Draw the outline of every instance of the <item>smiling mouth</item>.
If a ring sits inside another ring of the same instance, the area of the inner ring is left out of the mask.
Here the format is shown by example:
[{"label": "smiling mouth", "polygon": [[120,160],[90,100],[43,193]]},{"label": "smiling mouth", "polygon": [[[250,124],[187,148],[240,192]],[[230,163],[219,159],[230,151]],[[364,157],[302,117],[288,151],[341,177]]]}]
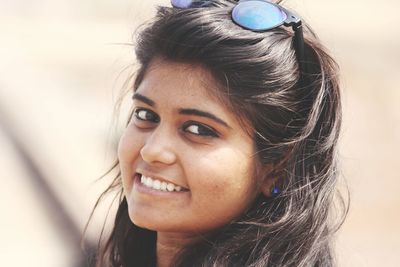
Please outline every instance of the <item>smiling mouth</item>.
[{"label": "smiling mouth", "polygon": [[136,177],[141,184],[148,188],[163,192],[184,192],[189,191],[188,189],[172,183],[163,181],[138,173],[136,173]]}]

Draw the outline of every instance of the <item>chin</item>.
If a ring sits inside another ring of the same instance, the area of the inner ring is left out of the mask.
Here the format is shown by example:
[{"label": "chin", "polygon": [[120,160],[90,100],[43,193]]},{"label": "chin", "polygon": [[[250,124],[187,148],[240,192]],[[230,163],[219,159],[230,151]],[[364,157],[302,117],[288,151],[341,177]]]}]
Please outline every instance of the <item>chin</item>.
[{"label": "chin", "polygon": [[180,223],[178,222],[169,222],[168,224],[166,220],[157,219],[151,216],[137,216],[134,214],[130,214],[130,218],[132,222],[132,223],[141,228],[143,228],[149,230],[158,232],[181,233],[181,234],[188,233],[198,233],[198,231],[194,229],[186,229],[189,227],[186,227]]},{"label": "chin", "polygon": [[142,228],[154,231],[170,231],[174,229],[177,230],[176,227],[170,227],[168,223],[167,225],[165,220],[158,219],[158,218],[147,213],[147,214],[140,213],[131,211],[129,211],[129,217],[132,223],[141,228]]}]

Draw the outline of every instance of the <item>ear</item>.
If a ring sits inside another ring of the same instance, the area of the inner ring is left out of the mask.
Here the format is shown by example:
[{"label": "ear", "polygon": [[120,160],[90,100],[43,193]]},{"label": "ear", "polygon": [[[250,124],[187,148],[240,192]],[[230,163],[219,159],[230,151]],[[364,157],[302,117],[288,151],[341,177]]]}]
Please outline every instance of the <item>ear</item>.
[{"label": "ear", "polygon": [[[272,192],[271,192],[273,188],[276,184],[280,184],[282,180],[284,175],[284,171],[291,153],[289,150],[288,150],[281,159],[273,163],[263,165],[260,169],[261,171],[260,176],[258,176],[262,178],[261,185],[261,190],[263,194],[267,197],[271,197],[272,196]],[[280,190],[282,189],[281,187]]]},{"label": "ear", "polygon": [[270,197],[272,196],[271,192],[274,185],[278,182],[279,178],[278,172],[277,172],[275,168],[276,166],[273,164],[269,164],[262,167],[261,176],[261,182],[260,187],[261,191],[266,197]]}]

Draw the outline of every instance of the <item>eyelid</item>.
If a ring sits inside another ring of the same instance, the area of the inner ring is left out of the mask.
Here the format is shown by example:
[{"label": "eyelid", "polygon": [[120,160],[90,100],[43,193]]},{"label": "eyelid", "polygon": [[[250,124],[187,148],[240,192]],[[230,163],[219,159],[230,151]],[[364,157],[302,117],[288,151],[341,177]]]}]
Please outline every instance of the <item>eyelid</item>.
[{"label": "eyelid", "polygon": [[[200,122],[194,121],[190,120],[192,121],[188,121],[183,124],[182,129],[185,132],[191,134],[195,136],[212,138],[216,138],[220,137],[220,136],[219,132],[212,127]],[[199,127],[202,127],[210,132],[210,134],[198,134],[191,132],[185,130],[192,125],[195,125]]]},{"label": "eyelid", "polygon": [[[213,127],[203,123],[196,121],[190,120],[185,122],[184,122],[181,128],[181,130],[185,133],[187,133],[197,137],[208,138],[218,138],[220,137],[220,133],[215,129]],[[135,107],[133,113],[133,117],[138,120],[138,123],[152,123],[150,124],[158,123],[160,122],[160,118],[156,112],[155,112],[150,109],[141,107]],[[150,115],[156,118],[147,118],[147,114],[146,114],[145,118],[140,118],[138,115],[140,111],[144,111],[150,113]],[[192,125],[200,127],[199,128],[199,132],[198,134],[187,130],[190,126],[194,126]]]},{"label": "eyelid", "polygon": [[[157,123],[160,121],[158,114],[151,110],[147,108],[140,107],[136,107],[133,112],[133,116],[137,119],[144,122]],[[141,111],[145,111],[149,113],[156,118],[154,120],[150,119],[143,119],[139,117],[138,116],[138,112],[140,112]]]}]

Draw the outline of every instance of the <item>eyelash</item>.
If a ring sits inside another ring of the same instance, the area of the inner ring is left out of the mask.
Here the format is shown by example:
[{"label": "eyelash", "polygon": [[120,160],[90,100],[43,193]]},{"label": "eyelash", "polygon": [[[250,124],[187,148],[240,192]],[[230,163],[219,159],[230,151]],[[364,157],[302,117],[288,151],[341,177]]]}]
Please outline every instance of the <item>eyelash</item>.
[{"label": "eyelash", "polygon": [[[195,121],[188,121],[183,124],[183,125],[181,129],[183,131],[190,134],[195,135],[193,136],[207,137],[211,138],[212,137],[219,137],[219,135],[216,130],[211,127]],[[158,115],[150,110],[142,108],[138,108],[134,110],[134,117],[140,121],[145,122],[153,123],[157,123],[161,121]],[[188,128],[193,126],[197,126],[197,132],[199,133],[194,133],[191,131],[187,131]],[[139,117],[141,112],[145,112],[147,114],[141,114],[146,116]],[[150,114],[151,118],[146,117]]]},{"label": "eyelash", "polygon": [[[147,122],[158,123],[160,120],[159,116],[155,113],[149,110],[141,108],[138,108],[134,110],[134,115],[138,120]],[[146,112],[145,117],[147,118],[141,118],[139,114],[141,113],[139,112]],[[152,115],[152,118],[148,118],[147,116],[149,113],[151,117]]]},{"label": "eyelash", "polygon": [[[182,130],[189,133],[197,136],[210,137],[219,137],[218,133],[211,127],[198,122],[192,121],[189,121],[185,122],[182,128]],[[199,134],[198,134],[185,130],[193,126],[197,126]],[[204,133],[201,133],[202,132]]]}]

